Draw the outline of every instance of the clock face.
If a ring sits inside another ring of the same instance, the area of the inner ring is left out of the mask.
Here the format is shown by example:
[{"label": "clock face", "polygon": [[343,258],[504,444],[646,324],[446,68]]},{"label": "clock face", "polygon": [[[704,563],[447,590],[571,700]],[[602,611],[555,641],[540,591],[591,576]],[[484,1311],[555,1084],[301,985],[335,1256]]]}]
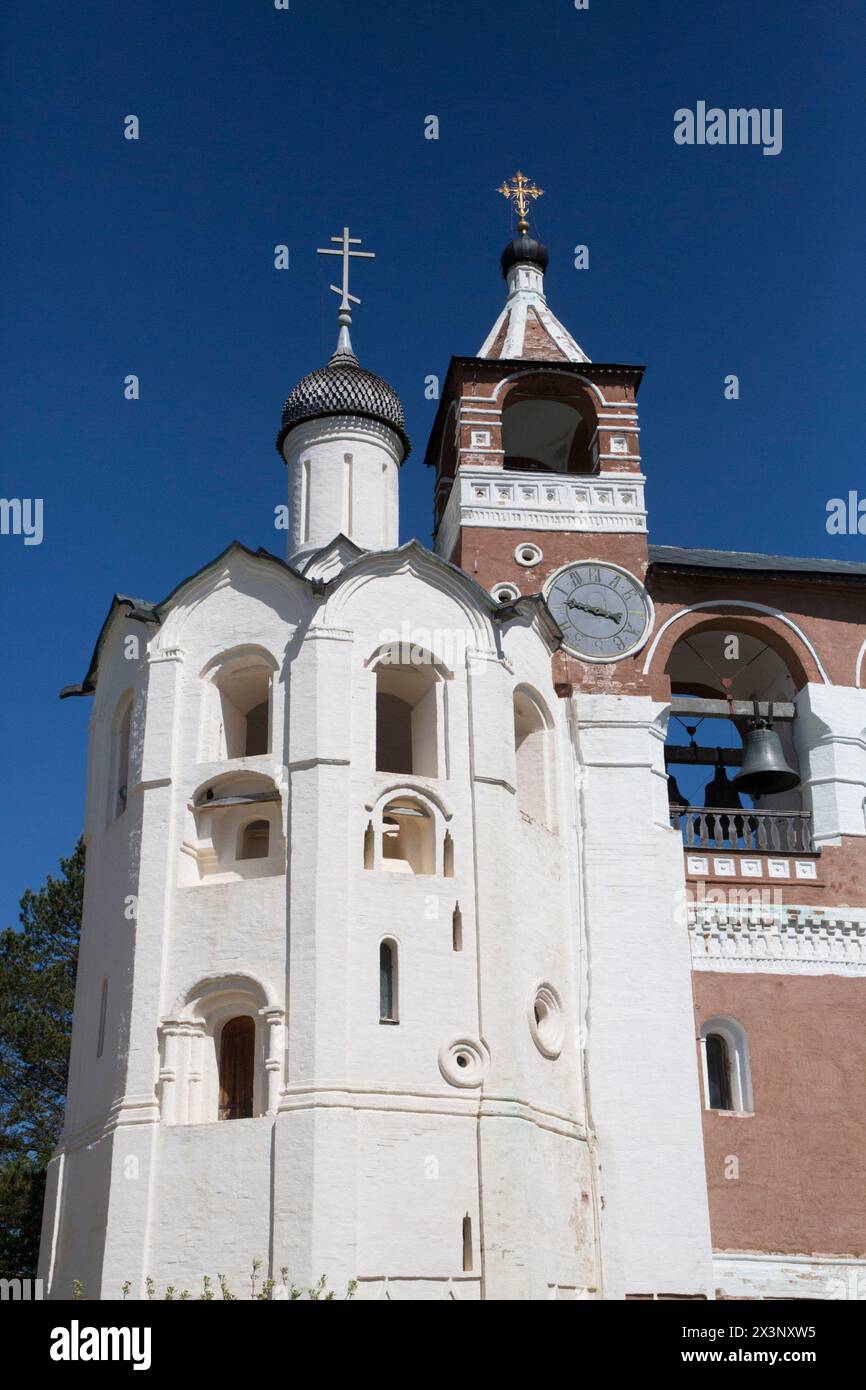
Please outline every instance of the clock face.
[{"label": "clock face", "polygon": [[565,644],[569,650],[586,660],[615,661],[639,648],[647,637],[652,617],[651,603],[643,585],[626,571],[612,565],[588,561],[574,564],[560,571],[554,578],[546,594],[548,607],[562,630]]}]

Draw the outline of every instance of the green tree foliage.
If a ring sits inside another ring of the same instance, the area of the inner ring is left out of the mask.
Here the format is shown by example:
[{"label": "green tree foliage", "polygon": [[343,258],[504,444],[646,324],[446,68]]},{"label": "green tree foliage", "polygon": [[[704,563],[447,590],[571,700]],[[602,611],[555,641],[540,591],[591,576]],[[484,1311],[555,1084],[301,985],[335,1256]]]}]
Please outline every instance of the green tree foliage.
[{"label": "green tree foliage", "polygon": [[28,1277],[36,1272],[46,1166],[61,1129],[64,1111],[74,991],[83,898],[85,850],[80,840],[70,858],[61,861],[61,877],[49,877],[38,893],[27,889],[20,903],[20,931],[9,927],[0,934],[0,1277]]}]

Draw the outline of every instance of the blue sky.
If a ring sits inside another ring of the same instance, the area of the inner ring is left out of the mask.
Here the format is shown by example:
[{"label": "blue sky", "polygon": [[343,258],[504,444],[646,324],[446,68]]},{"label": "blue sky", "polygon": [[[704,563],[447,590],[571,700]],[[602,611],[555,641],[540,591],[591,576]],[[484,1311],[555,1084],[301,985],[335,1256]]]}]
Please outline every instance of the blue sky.
[{"label": "blue sky", "polygon": [[[0,100],[6,137],[2,240],[5,319],[2,335],[3,496],[44,499],[44,543],[0,535],[6,675],[0,693],[5,748],[0,923],[16,920],[18,898],[70,851],[81,825],[89,700],[58,702],[58,688],[81,678],[114,590],[157,599],[235,539],[280,550],[271,520],[287,484],[273,444],[286,391],[332,351],[336,298],[326,290],[334,263],[314,254],[347,221],[378,257],[356,271],[355,350],[401,392],[415,449],[402,474],[402,534],[430,541],[431,478],[420,462],[436,404],[424,399],[424,377],[445,372],[450,354],[476,353],[504,298],[497,257],[509,235],[509,208],[493,190],[520,165],[545,189],[536,222],[552,256],[546,287],[553,307],[593,359],[647,364],[640,400],[652,541],[866,560],[864,538],[826,535],[827,499],[866,486],[861,458],[863,334],[864,17],[856,4],[737,0],[692,5],[595,0],[582,12],[569,0],[437,0],[437,4],[294,0],[286,13],[267,0],[71,5],[51,0],[7,14]],[[674,144],[674,111],[697,104],[783,108],[783,151]],[[142,123],[138,142],[123,139],[123,118],[132,112]],[[141,377],[141,400],[123,400],[126,373]],[[572,269],[574,245],[590,246],[590,270]],[[274,270],[273,247],[289,244],[291,269]],[[725,401],[723,378],[739,375],[741,399]],[[439,116],[440,140],[424,140],[425,116]]]}]

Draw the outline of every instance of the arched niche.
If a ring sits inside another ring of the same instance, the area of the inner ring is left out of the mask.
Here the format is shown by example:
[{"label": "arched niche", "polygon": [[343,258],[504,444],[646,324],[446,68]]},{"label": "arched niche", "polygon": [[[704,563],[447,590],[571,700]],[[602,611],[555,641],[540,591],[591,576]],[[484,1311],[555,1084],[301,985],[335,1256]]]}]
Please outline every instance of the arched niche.
[{"label": "arched niche", "polygon": [[548,710],[538,693],[526,686],[518,686],[513,693],[513,725],[516,771],[517,809],[524,818],[546,828],[552,828],[554,817],[553,761],[551,744],[552,723]]},{"label": "arched niche", "polygon": [[423,875],[453,876],[454,848],[448,828],[451,817],[440,800],[425,793],[415,785],[402,787],[398,784],[386,790],[375,804],[367,807],[363,834],[362,861],[364,868],[370,871],[414,876]]},{"label": "arched niche", "polygon": [[376,771],[436,779],[447,778],[447,720],[448,714],[447,681],[449,674],[431,652],[411,642],[396,641],[382,647],[367,664],[375,679],[375,710],[374,765]]},{"label": "arched niche", "polygon": [[248,975],[228,975],[204,979],[188,991],[171,1018],[162,1020],[159,1031],[160,1049],[159,1097],[162,1121],[174,1124],[208,1123],[233,1119],[250,1119],[277,1111],[283,1063],[284,1035],[284,1012],[261,983]]},{"label": "arched niche", "polygon": [[277,663],[272,654],[259,646],[242,646],[223,653],[211,660],[201,673],[205,683],[200,736],[200,762],[229,761],[266,755],[273,749],[273,691]]},{"label": "arched niche", "polygon": [[552,473],[589,474],[597,471],[596,433],[598,424],[597,406],[590,392],[573,376],[562,373],[533,373],[519,376],[504,389],[502,399],[502,442],[505,469]]},{"label": "arched niche", "polygon": [[[708,700],[792,705],[810,674],[807,665],[808,655],[793,633],[787,637],[771,619],[736,611],[727,615],[692,614],[683,623],[675,625],[675,635],[666,654],[664,667],[674,696],[690,696]],[[685,744],[693,737],[700,748],[742,750],[749,731],[749,717],[717,718],[674,716],[668,720],[667,746]],[[677,764],[671,766],[680,792],[690,806],[701,807],[707,805],[710,784],[716,774],[713,764]],[[783,793],[760,797],[760,810],[799,812],[805,810],[802,788],[795,788]],[[787,765],[796,772],[801,772],[793,720],[778,720],[774,725]],[[758,803],[745,792],[738,791],[730,804],[736,806],[736,795],[745,808]],[[724,774],[732,784],[738,768],[727,764]]]},{"label": "arched niche", "polygon": [[199,786],[188,804],[179,875],[180,886],[221,883],[276,875],[285,872],[286,849],[282,820],[282,795],[274,779],[266,774],[249,771],[234,771],[209,779]]}]

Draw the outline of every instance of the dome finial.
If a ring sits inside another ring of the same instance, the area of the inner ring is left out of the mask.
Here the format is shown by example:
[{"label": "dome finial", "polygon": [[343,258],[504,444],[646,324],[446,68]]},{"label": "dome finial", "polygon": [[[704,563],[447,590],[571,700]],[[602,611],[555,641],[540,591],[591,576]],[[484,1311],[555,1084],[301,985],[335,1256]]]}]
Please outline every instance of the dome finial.
[{"label": "dome finial", "polygon": [[351,342],[349,331],[352,322],[351,304],[360,305],[361,299],[349,293],[350,257],[375,259],[375,253],[350,249],[361,244],[362,238],[351,238],[348,226],[344,228],[341,236],[331,236],[330,240],[338,244],[335,248],[317,248],[317,254],[338,255],[342,257],[342,282],[340,286],[331,285],[330,289],[341,297],[338,319],[340,328],[336,349],[330,361],[350,360],[357,361]]},{"label": "dome finial", "polygon": [[535,200],[543,195],[544,191],[539,188],[526,177],[519,169],[510,182],[506,181],[496,190],[511,202],[518,214],[518,230],[521,235],[525,235],[529,230],[529,223],[527,219],[527,214],[529,210],[529,199]]}]

